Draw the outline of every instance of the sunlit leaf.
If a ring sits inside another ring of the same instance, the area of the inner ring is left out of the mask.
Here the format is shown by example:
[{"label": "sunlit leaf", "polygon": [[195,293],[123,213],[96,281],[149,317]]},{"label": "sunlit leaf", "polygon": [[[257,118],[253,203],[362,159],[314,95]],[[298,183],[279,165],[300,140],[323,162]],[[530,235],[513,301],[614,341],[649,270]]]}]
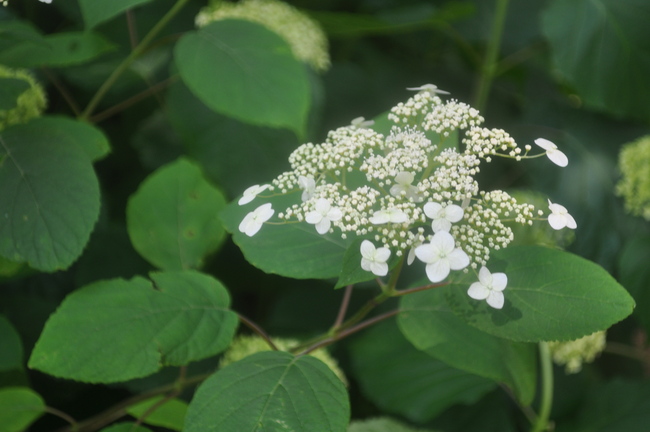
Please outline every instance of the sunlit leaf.
[{"label": "sunlit leaf", "polygon": [[182,430],[188,406],[186,402],[175,398],[165,401],[163,397],[156,397],[126,408],[127,412],[132,416],[139,419],[146,415],[143,420],[143,423],[155,426],[159,426],[178,431]]},{"label": "sunlit leaf", "polygon": [[25,387],[9,387],[0,389],[0,432],[19,432],[23,430],[42,415],[45,411],[45,405],[43,399],[36,393],[30,389]]}]

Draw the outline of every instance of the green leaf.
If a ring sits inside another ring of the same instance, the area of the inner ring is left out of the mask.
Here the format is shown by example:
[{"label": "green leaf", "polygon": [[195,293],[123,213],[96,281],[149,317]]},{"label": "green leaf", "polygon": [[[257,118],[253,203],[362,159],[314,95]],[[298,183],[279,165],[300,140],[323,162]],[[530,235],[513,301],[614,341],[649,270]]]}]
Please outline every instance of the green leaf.
[{"label": "green leaf", "polygon": [[212,23],[195,32],[187,33],[175,46],[175,60],[183,80],[196,96],[200,98],[211,109],[242,121],[258,125],[289,128],[299,135],[304,135],[309,107],[310,91],[308,77],[304,66],[294,58],[290,48],[285,41],[273,32],[258,24],[239,20],[225,20]]},{"label": "green leaf", "polygon": [[257,353],[222,369],[208,379],[198,388],[189,407],[184,432],[239,431],[281,432],[345,431],[349,421],[350,410],[347,392],[341,381],[325,364],[311,356],[296,357],[286,352],[274,351]]},{"label": "green leaf", "polygon": [[103,429],[99,432],[151,432],[151,430],[143,426],[130,422],[121,422],[123,423],[115,424]]},{"label": "green leaf", "polygon": [[0,389],[0,432],[21,432],[42,415],[45,411],[45,406],[44,402],[40,396],[29,388],[23,387],[10,387]]},{"label": "green leaf", "polygon": [[229,309],[230,299],[227,291],[218,281],[206,275],[192,271],[155,273],[150,275],[153,282],[137,277],[130,280],[116,279],[94,283],[70,294],[47,322],[28,363],[29,367],[60,377],[87,382],[118,382],[149,375],[159,370],[162,365],[182,365],[218,354],[230,344],[238,322],[237,315]]},{"label": "green leaf", "polygon": [[86,0],[79,0],[79,4],[85,24],[86,29],[91,29],[100,23],[109,20],[117,15],[137,6],[150,2],[152,0],[114,0],[108,1]]},{"label": "green leaf", "polygon": [[111,150],[109,141],[102,131],[90,124],[63,116],[44,116],[31,120],[30,127],[43,127],[65,135],[72,141],[76,143],[87,155],[91,161],[95,162],[102,159],[109,154]]},{"label": "green leaf", "polygon": [[17,105],[17,98],[31,87],[26,80],[11,78],[0,78],[0,110],[9,110],[15,108]]},{"label": "green leaf", "polygon": [[466,323],[452,312],[448,304],[448,300],[455,288],[446,286],[406,295],[401,299],[398,323],[401,330],[408,340],[417,348],[453,367],[506,384],[513,390],[522,404],[527,405],[532,401],[535,392],[536,376],[536,345],[509,341],[480,331]]},{"label": "green leaf", "polygon": [[177,270],[201,267],[206,256],[217,249],[225,237],[225,232],[217,216],[227,203],[221,192],[205,180],[199,167],[186,159],[182,158],[160,168],[146,179],[135,194],[130,198],[127,208],[127,222],[128,232],[135,249],[146,259],[154,265],[164,270]]},{"label": "green leaf", "polygon": [[[161,396],[150,399],[129,407],[126,409],[127,413],[139,420],[144,415],[148,413],[143,422],[150,425],[163,427],[177,431],[182,431],[184,422],[188,407],[187,403],[176,398],[168,400],[161,404],[163,397]],[[147,412],[155,405],[155,410],[149,413]]]},{"label": "green leaf", "polygon": [[380,417],[362,421],[353,421],[348,427],[347,432],[435,432],[429,429],[426,430],[413,428],[395,420],[387,417]]},{"label": "green leaf", "polygon": [[473,404],[496,386],[493,381],[456,369],[416,349],[400,332],[394,320],[375,326],[353,340],[350,349],[351,362],[355,378],[359,383],[365,396],[385,412],[397,414],[417,423],[426,423],[450,406],[458,403]]},{"label": "green leaf", "polygon": [[22,368],[23,356],[23,347],[20,337],[12,325],[6,317],[0,314],[0,372],[13,370]]},{"label": "green leaf", "polygon": [[488,267],[493,272],[505,272],[508,278],[508,284],[505,292],[505,304],[502,310],[493,309],[484,302],[471,299],[467,294],[468,286],[478,278],[471,273],[462,277],[446,290],[451,294],[448,301],[454,312],[467,323],[485,332],[511,340],[525,342],[573,340],[607,328],[631,314],[634,307],[634,301],[623,287],[616,282],[603,268],[592,262],[564,251],[533,246],[509,247],[494,253]]},{"label": "green leaf", "polygon": [[587,106],[619,116],[626,116],[647,119],[650,114],[650,107],[646,102],[650,97],[650,89],[647,85],[647,78],[650,74],[650,35],[647,24],[650,20],[650,4],[645,0],[553,0],[542,16],[543,32],[549,41],[556,71],[574,87]]},{"label": "green leaf", "polygon": [[64,33],[57,33],[43,37],[43,41],[35,42],[29,40],[14,44],[0,52],[0,64],[12,67],[32,68],[45,66],[56,67],[62,67],[85,63],[113,49],[113,45],[101,36],[90,32],[66,32]]},{"label": "green leaf", "polygon": [[65,133],[61,129],[44,122],[31,123],[11,127],[0,133],[0,207],[2,211],[0,221],[0,254],[13,262],[28,262],[32,267],[44,271],[53,271],[67,268],[78,258],[87,242],[99,213],[99,185],[90,160],[84,150],[78,146],[75,134]]},{"label": "green leaf", "polygon": [[557,432],[646,432],[650,423],[650,383],[646,380],[638,382],[633,382],[617,379],[594,388],[589,391],[573,421],[565,423],[558,423]]},{"label": "green leaf", "polygon": [[239,231],[239,225],[247,213],[252,211],[265,202],[271,202],[276,213],[270,221],[276,221],[277,212],[282,211],[292,204],[300,201],[300,193],[294,193],[262,199],[263,193],[249,204],[239,206],[235,200],[220,215],[227,230],[232,233],[234,242],[240,247],[246,258],[251,264],[266,272],[299,279],[321,279],[337,277],[341,271],[344,255],[351,239],[343,240],[338,235],[319,235],[313,226],[306,223],[291,223],[276,225],[265,224],[252,238]]}]

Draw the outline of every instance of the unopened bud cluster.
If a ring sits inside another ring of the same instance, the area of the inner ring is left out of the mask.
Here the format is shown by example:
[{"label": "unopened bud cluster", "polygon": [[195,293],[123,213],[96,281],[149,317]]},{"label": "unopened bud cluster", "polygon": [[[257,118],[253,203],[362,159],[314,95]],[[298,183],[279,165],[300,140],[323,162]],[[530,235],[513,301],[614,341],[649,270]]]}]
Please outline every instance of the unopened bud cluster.
[{"label": "unopened bud cluster", "polygon": [[576,340],[561,342],[549,342],[549,348],[552,356],[555,363],[565,366],[566,373],[570,374],[580,372],[582,368],[583,363],[591,363],[604,349],[606,345],[606,331],[600,331]]},{"label": "unopened bud cluster", "polygon": [[[408,265],[417,258],[426,264],[426,272],[431,282],[441,282],[454,270],[475,269],[480,279],[469,292],[470,297],[486,300],[492,307],[501,308],[507,279],[503,273],[492,274],[485,267],[492,251],[507,247],[514,238],[509,222],[530,226],[544,215],[532,205],[519,202],[505,191],[481,191],[476,178],[482,162],[489,163],[494,156],[517,160],[541,155],[528,156],[531,146],[523,150],[504,130],[482,128],[483,119],[476,109],[452,99],[445,102],[438,95],[447,93],[430,84],[414,89],[419,93],[391,109],[388,119],[393,123],[386,135],[369,128],[373,124],[359,117],[350,124],[330,132],[323,144],[306,143],[295,150],[289,158],[291,170],[280,175],[268,185],[250,187],[239,202],[244,205],[268,189],[266,196],[296,194],[295,204],[279,210],[276,217],[286,223],[306,223],[314,225],[318,234],[364,239],[361,245],[361,268],[379,276],[385,276],[389,270],[388,259],[393,254],[400,256],[408,254]],[[240,226],[240,231],[252,236],[276,213],[268,203],[248,214]],[[575,221],[563,206],[549,202],[549,223],[555,229],[576,228]],[[565,167],[566,157],[551,141],[539,139],[535,142],[555,164]]]}]

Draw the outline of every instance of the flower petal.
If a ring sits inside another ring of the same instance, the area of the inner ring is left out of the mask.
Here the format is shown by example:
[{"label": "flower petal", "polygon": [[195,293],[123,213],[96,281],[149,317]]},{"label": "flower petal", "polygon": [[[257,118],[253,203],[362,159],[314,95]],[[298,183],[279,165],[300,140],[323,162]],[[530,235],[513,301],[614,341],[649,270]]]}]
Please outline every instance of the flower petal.
[{"label": "flower petal", "polygon": [[536,145],[537,145],[545,150],[550,150],[557,149],[557,146],[552,142],[546,139],[542,138],[539,138],[534,141]]},{"label": "flower petal", "polygon": [[438,249],[431,244],[423,244],[415,248],[415,254],[417,258],[426,263],[431,263],[439,260],[439,253]]},{"label": "flower petal", "polygon": [[460,270],[468,266],[470,262],[468,255],[460,248],[457,248],[447,255],[447,259],[449,266],[452,270]]},{"label": "flower petal", "polygon": [[382,210],[374,213],[369,219],[369,221],[373,224],[377,225],[384,224],[390,222],[390,216],[388,212],[384,210]]},{"label": "flower petal", "polygon": [[442,208],[441,204],[434,202],[429,202],[423,206],[423,208],[425,215],[431,219],[438,219],[439,217],[439,213]]},{"label": "flower petal", "polygon": [[488,269],[484,266],[482,266],[478,273],[479,280],[484,286],[489,287],[492,285],[493,281],[492,275]]},{"label": "flower petal", "polygon": [[378,276],[385,276],[388,272],[388,266],[386,263],[372,262],[370,266],[370,271],[371,269],[372,273]]},{"label": "flower petal", "polygon": [[553,214],[549,215],[548,218],[549,225],[555,230],[559,230],[563,228],[567,225],[567,221],[565,216],[563,215],[553,213]]},{"label": "flower petal", "polygon": [[315,224],[316,229],[319,234],[324,234],[328,232],[331,226],[331,222],[327,217],[323,217],[319,222]]},{"label": "flower petal", "polygon": [[327,218],[331,221],[336,221],[341,219],[343,215],[341,210],[337,207],[335,207],[330,209],[330,210],[327,214]]},{"label": "flower petal", "polygon": [[434,221],[433,219],[431,226],[434,233],[441,232],[449,232],[452,226],[451,222],[446,219],[435,219]]},{"label": "flower petal", "polygon": [[567,213],[565,216],[566,220],[566,224],[567,228],[574,229],[578,228],[577,227],[577,224],[575,220],[571,215]]},{"label": "flower petal", "polygon": [[478,300],[483,300],[487,298],[491,291],[480,282],[474,282],[468,290],[467,294],[472,298]]},{"label": "flower petal", "polygon": [[375,255],[376,249],[373,243],[367,240],[365,240],[361,243],[360,247],[360,250],[362,257],[369,260],[373,260]]},{"label": "flower petal", "polygon": [[331,204],[327,199],[323,198],[319,198],[316,202],[315,206],[315,210],[323,215],[327,214],[331,208]]},{"label": "flower petal", "polygon": [[567,156],[561,151],[556,149],[554,150],[547,150],[547,157],[555,164],[561,167],[566,167],[568,164],[568,160]]},{"label": "flower petal", "polygon": [[502,292],[500,291],[490,291],[488,296],[486,300],[488,304],[492,307],[496,309],[502,309],[502,308],[504,304],[504,296]]},{"label": "flower petal", "polygon": [[446,219],[451,222],[456,222],[460,221],[463,217],[464,213],[463,209],[460,206],[453,204],[449,205],[445,208],[445,219]]},{"label": "flower petal", "polygon": [[455,241],[453,237],[449,232],[444,231],[440,231],[435,233],[431,241],[431,244],[442,252],[448,254],[452,252],[455,248]]},{"label": "flower petal", "polygon": [[375,253],[374,258],[375,262],[386,262],[389,258],[391,254],[391,253],[390,249],[384,247],[380,247],[382,248],[377,249]]},{"label": "flower petal", "polygon": [[491,286],[492,290],[497,291],[502,291],[506,288],[508,280],[507,275],[504,273],[493,273],[492,276],[492,284]]},{"label": "flower petal", "polygon": [[389,212],[390,218],[390,222],[395,223],[403,223],[408,221],[408,216],[403,211],[396,209],[391,209]]},{"label": "flower petal", "polygon": [[445,279],[450,273],[450,269],[448,260],[444,259],[440,259],[433,263],[428,263],[425,269],[428,277],[431,282],[436,283],[441,281]]},{"label": "flower petal", "polygon": [[323,219],[323,215],[320,213],[316,211],[309,211],[305,216],[305,221],[310,224],[315,224],[319,223]]}]

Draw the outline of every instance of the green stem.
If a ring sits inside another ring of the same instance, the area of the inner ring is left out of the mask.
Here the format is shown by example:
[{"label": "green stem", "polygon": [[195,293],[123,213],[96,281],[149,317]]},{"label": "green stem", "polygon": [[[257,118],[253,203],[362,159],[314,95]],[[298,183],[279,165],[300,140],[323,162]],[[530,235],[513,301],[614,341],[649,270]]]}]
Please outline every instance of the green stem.
[{"label": "green stem", "polygon": [[542,432],[548,430],[549,426],[549,419],[552,405],[553,393],[553,368],[551,354],[547,342],[539,342],[541,378],[541,401],[538,416],[530,432]]},{"label": "green stem", "polygon": [[475,108],[483,112],[486,105],[492,82],[497,70],[497,63],[502,34],[509,0],[497,0],[494,20],[492,24],[492,28],[490,38],[485,56],[475,100]]},{"label": "green stem", "polygon": [[178,0],[175,5],[171,8],[132,51],[112,73],[98,90],[80,117],[81,120],[88,120],[99,103],[108,91],[118,79],[130,66],[148,47],[150,43],[168,23],[182,8],[189,0]]}]

